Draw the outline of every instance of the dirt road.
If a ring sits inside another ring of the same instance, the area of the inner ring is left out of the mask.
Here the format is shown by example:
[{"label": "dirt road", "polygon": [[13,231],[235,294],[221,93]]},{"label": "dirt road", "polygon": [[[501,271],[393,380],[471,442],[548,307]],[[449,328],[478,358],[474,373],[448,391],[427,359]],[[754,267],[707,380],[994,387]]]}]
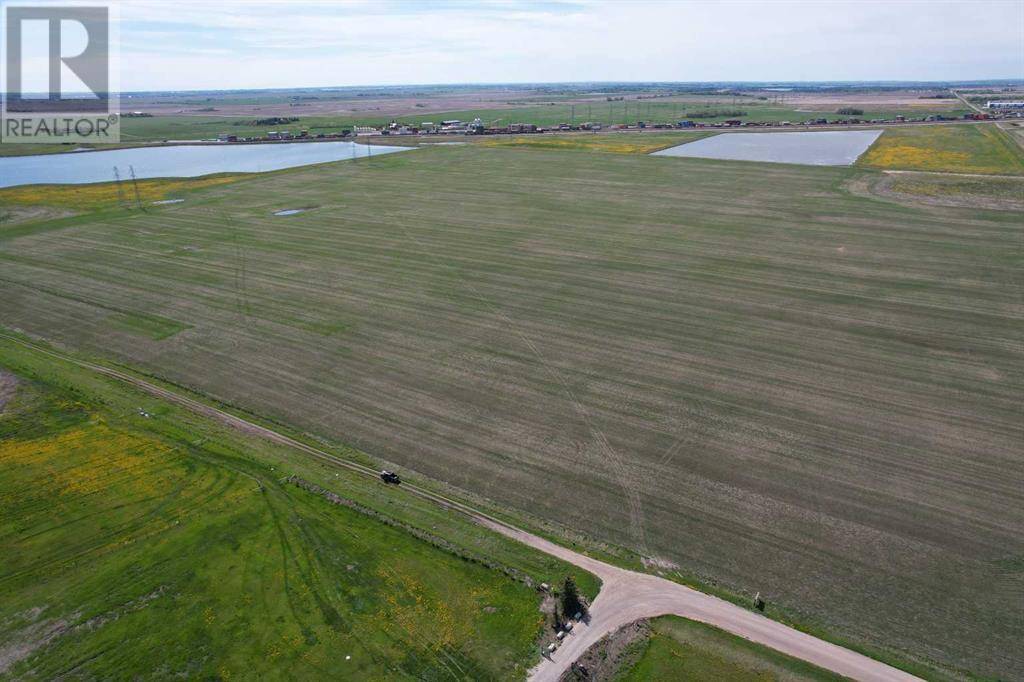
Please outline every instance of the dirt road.
[{"label": "dirt road", "polygon": [[1007,179],[1011,180],[1024,181],[1024,176],[1018,175],[1007,175],[987,174],[934,171],[906,170],[885,169],[881,172],[890,175],[918,175],[948,177],[961,177],[991,179]]},{"label": "dirt road", "polygon": [[502,534],[592,572],[602,580],[602,587],[590,610],[589,623],[579,623],[556,652],[533,669],[529,677],[530,682],[554,682],[593,644],[624,625],[639,619],[671,614],[710,624],[729,632],[853,679],[869,681],[915,680],[919,679],[876,660],[801,632],[747,609],[659,577],[616,567],[573,551],[521,530],[482,519],[485,525]]},{"label": "dirt road", "polygon": [[981,113],[986,113],[983,109],[975,105],[969,101],[959,91],[955,90],[951,90],[952,94],[965,105],[969,108],[976,112]]},{"label": "dirt road", "polygon": [[[590,621],[577,627],[575,631],[549,659],[545,659],[529,673],[531,682],[554,682],[591,645],[620,627],[637,619],[672,614],[710,624],[729,632],[853,679],[868,681],[916,680],[917,678],[878,661],[804,633],[731,603],[659,577],[619,568],[573,551],[508,524],[468,505],[412,484],[404,483],[401,489],[463,513],[496,532],[591,572],[602,580],[602,587],[590,610]],[[377,478],[379,472],[369,467],[337,457],[268,428],[122,371],[80,360],[1,333],[1,338],[119,380],[236,429],[301,451],[318,459]]]}]

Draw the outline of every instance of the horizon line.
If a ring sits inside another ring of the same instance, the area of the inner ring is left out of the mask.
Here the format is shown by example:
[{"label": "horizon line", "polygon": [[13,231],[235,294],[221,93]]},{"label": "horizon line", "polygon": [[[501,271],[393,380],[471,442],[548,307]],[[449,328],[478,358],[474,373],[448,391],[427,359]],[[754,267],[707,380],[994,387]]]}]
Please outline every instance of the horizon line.
[{"label": "horizon line", "polygon": [[202,88],[198,89],[178,88],[139,90],[123,90],[111,94],[142,94],[208,92],[244,92],[267,91],[316,90],[323,91],[379,88],[377,89],[420,87],[473,87],[583,85],[647,85],[656,86],[735,85],[758,86],[795,85],[922,85],[945,86],[970,85],[1024,85],[1024,78],[996,78],[987,78],[922,80],[918,79],[790,80],[733,80],[679,81],[640,80],[522,81],[506,81],[407,83],[316,86],[312,85],[253,87]]}]

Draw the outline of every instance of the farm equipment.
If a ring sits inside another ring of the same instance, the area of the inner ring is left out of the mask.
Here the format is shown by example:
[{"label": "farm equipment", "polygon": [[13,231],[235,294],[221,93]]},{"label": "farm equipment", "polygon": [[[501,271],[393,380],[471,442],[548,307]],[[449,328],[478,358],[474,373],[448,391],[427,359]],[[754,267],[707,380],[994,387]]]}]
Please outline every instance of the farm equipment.
[{"label": "farm equipment", "polygon": [[386,470],[382,470],[380,473],[380,479],[386,483],[399,485],[401,482],[400,477],[396,473]]}]

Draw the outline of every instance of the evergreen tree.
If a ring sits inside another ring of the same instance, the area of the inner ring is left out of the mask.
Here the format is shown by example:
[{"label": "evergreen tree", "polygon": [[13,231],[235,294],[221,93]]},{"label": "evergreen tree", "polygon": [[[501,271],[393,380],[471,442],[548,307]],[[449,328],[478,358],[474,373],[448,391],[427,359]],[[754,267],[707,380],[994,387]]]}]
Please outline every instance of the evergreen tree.
[{"label": "evergreen tree", "polygon": [[561,597],[562,601],[563,613],[568,617],[572,617],[577,613],[586,614],[586,607],[579,593],[578,588],[573,577],[569,575],[565,580]]}]

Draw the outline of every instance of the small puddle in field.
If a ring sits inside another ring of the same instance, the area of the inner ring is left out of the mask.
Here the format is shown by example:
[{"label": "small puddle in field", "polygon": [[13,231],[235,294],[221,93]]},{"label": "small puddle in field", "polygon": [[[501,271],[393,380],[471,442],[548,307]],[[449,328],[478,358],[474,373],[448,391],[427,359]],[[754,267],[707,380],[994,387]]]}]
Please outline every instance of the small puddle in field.
[{"label": "small puddle in field", "polygon": [[295,208],[293,209],[285,209],[273,212],[275,216],[286,216],[298,214],[312,209],[304,208]]},{"label": "small puddle in field", "polygon": [[170,199],[166,200],[152,201],[152,205],[158,205],[175,204],[184,202],[184,199]]}]

